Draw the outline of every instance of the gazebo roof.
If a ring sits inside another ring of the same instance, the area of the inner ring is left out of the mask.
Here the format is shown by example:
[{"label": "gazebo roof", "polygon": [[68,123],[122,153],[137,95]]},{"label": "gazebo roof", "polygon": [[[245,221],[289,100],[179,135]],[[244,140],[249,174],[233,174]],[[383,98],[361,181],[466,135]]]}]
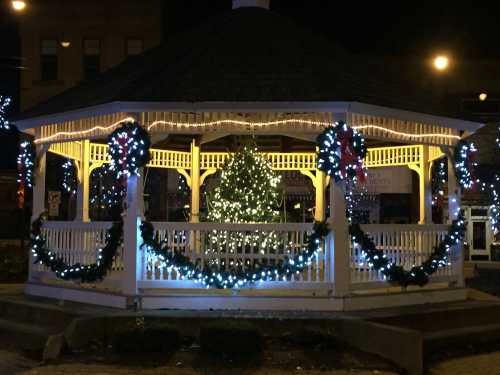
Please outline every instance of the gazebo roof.
[{"label": "gazebo roof", "polygon": [[83,83],[56,96],[19,115],[13,120],[21,120],[71,111],[114,102],[287,102],[358,102],[440,116],[459,117],[456,113],[447,111],[432,95],[409,87],[401,77],[385,77],[376,69],[361,58],[351,55],[321,36],[299,27],[288,19],[267,10],[256,8],[240,8],[227,13],[186,34],[173,36],[160,46],[135,57],[100,75],[96,79]]}]

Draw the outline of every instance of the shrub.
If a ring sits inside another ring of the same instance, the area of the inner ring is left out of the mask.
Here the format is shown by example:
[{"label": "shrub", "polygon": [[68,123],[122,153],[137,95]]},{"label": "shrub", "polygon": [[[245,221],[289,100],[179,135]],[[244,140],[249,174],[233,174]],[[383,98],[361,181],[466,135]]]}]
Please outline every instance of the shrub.
[{"label": "shrub", "polygon": [[259,330],[251,324],[244,322],[237,322],[231,321],[227,322],[219,321],[202,326],[200,333],[200,345],[203,352],[218,355],[226,355],[236,357],[245,357],[254,356],[261,353],[263,349],[263,338]]},{"label": "shrub", "polygon": [[135,325],[129,325],[119,329],[112,335],[112,349],[118,353],[144,353],[148,352],[155,353],[172,353],[180,347],[180,332],[175,328],[166,324],[157,324],[155,325],[145,325],[144,327]]},{"label": "shrub", "polygon": [[4,283],[15,282],[23,282],[26,280],[28,268],[28,250],[24,249],[19,246],[5,246],[0,248],[0,282]]}]

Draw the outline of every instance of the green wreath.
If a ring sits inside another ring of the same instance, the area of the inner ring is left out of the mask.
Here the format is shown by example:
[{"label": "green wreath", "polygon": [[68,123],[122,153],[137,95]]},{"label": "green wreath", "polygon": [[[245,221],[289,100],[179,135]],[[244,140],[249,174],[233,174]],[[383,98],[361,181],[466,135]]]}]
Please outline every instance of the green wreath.
[{"label": "green wreath", "polygon": [[192,263],[191,259],[178,251],[173,250],[168,247],[166,241],[159,243],[155,237],[154,228],[150,222],[143,221],[140,228],[143,240],[142,246],[148,253],[153,254],[158,257],[161,263],[161,267],[173,269],[180,274],[182,278],[190,279],[207,287],[215,287],[221,289],[239,288],[249,284],[265,281],[283,281],[290,280],[292,275],[300,273],[311,261],[318,253],[321,244],[329,232],[326,222],[318,222],[314,223],[313,232],[309,235],[307,245],[301,252],[293,257],[286,258],[276,266],[262,266],[258,265],[254,268],[245,270],[241,267],[237,267],[224,271],[213,269],[207,266],[203,267],[199,264]]}]

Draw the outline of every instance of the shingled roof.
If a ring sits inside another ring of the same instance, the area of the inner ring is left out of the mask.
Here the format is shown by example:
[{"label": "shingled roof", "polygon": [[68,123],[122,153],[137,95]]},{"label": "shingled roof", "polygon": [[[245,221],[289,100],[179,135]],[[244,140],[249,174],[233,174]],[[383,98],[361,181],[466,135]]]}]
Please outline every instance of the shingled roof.
[{"label": "shingled roof", "polygon": [[267,10],[256,8],[240,8],[227,13],[201,26],[192,32],[167,39],[162,45],[133,58],[87,82],[68,90],[21,114],[17,119],[24,119],[64,112],[116,101],[155,102],[311,102],[353,101],[430,114],[458,117],[448,111],[431,95],[408,87],[401,77],[385,76],[371,64],[351,55],[321,36],[299,27],[288,19]]}]

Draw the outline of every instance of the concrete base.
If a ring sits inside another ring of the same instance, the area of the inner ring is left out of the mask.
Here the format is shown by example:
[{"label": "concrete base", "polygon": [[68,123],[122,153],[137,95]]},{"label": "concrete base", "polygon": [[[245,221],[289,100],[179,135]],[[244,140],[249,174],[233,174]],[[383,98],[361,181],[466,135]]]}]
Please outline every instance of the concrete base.
[{"label": "concrete base", "polygon": [[208,310],[246,310],[279,311],[353,311],[366,310],[389,307],[460,301],[467,299],[467,290],[460,288],[430,289],[401,292],[382,293],[375,291],[368,293],[360,293],[341,298],[322,293],[315,294],[310,292],[306,294],[292,291],[269,293],[257,293],[253,291],[246,291],[245,293],[233,294],[229,291],[192,291],[168,290],[145,293],[137,296],[126,296],[122,294],[103,291],[75,288],[65,286],[29,283],[25,286],[25,294],[30,295],[124,309],[133,306],[138,309],[148,310],[161,309]]}]

